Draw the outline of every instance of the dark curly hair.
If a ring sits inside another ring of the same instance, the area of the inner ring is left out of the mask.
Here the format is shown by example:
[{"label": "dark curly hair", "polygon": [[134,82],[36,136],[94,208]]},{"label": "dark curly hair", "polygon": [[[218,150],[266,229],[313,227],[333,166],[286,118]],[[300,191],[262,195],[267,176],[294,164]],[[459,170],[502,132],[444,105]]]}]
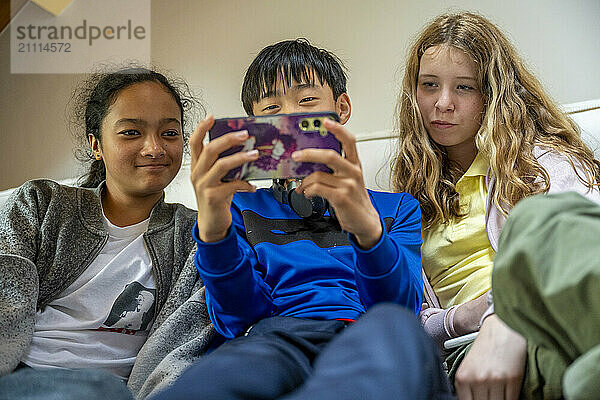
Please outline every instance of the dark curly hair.
[{"label": "dark curly hair", "polygon": [[[194,95],[185,81],[179,78],[167,77],[163,74],[154,70],[139,66],[129,66],[125,67],[112,68],[108,71],[94,73],[79,86],[75,91],[72,98],[72,114],[71,123],[74,128],[73,132],[78,144],[76,152],[76,157],[85,164],[89,164],[87,171],[78,180],[79,186],[91,188],[96,187],[106,178],[106,171],[104,161],[95,159],[89,146],[89,136],[92,135],[102,144],[102,138],[101,125],[111,106],[115,101],[120,91],[136,83],[149,82],[155,82],[161,84],[172,96],[181,110],[181,118],[184,132],[183,137],[186,144],[194,122],[196,122],[200,114],[204,114],[204,108]],[[186,116],[191,117],[191,121]]]}]

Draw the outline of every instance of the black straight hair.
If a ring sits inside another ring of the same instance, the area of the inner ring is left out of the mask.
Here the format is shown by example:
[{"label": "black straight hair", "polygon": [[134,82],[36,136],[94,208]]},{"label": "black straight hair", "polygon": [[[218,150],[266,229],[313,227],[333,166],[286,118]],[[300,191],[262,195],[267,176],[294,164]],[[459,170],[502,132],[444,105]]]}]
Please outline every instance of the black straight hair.
[{"label": "black straight hair", "polygon": [[263,48],[247,69],[242,87],[241,99],[245,110],[248,115],[253,115],[253,105],[263,98],[271,94],[279,78],[286,88],[294,81],[314,84],[316,76],[322,86],[325,82],[332,88],[334,100],[346,91],[347,78],[344,65],[338,57],[329,51],[311,45],[307,39],[297,38],[299,39],[282,41]]}]

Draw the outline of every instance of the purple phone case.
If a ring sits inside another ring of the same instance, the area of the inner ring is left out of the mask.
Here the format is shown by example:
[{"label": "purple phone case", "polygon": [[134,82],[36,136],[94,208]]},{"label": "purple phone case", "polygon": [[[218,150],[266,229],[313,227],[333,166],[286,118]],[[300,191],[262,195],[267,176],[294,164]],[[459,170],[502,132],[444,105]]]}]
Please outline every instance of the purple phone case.
[{"label": "purple phone case", "polygon": [[221,153],[218,157],[223,157],[239,151],[259,150],[259,158],[255,161],[229,171],[222,180],[227,181],[238,179],[246,180],[286,178],[302,178],[316,171],[332,172],[326,165],[318,163],[299,163],[292,160],[291,155],[294,151],[307,148],[315,148],[332,149],[341,154],[341,145],[334,135],[322,129],[315,129],[311,124],[308,130],[302,130],[300,124],[307,120],[311,123],[316,119],[322,121],[325,117],[340,121],[336,113],[320,113],[284,114],[266,116],[216,119],[209,133],[210,141],[227,133],[236,131],[247,130],[250,138],[242,146],[238,146]]}]

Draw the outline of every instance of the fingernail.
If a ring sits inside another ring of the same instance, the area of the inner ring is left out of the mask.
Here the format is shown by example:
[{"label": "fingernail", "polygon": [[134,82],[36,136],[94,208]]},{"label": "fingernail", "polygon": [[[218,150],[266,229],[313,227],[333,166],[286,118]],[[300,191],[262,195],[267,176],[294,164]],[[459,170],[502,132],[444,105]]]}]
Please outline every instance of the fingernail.
[{"label": "fingernail", "polygon": [[248,157],[253,157],[258,155],[259,151],[255,149],[251,150],[246,153]]},{"label": "fingernail", "polygon": [[291,155],[291,156],[293,160],[297,161],[297,160],[301,155],[301,151],[294,151]]},{"label": "fingernail", "polygon": [[236,133],[236,137],[241,138],[239,139],[244,139],[248,137],[248,132],[247,130],[243,130]]}]

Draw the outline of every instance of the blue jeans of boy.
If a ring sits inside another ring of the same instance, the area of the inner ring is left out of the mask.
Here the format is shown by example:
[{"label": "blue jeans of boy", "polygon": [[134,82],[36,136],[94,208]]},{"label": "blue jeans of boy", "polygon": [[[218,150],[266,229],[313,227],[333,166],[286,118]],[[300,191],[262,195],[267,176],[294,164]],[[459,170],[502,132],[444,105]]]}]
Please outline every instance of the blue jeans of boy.
[{"label": "blue jeans of boy", "polygon": [[414,314],[399,306],[391,304],[382,304],[374,307],[356,322],[347,327],[343,321],[319,321],[286,317],[272,317],[258,322],[246,336],[229,341],[185,371],[171,387],[158,394],[153,400],[182,399],[284,399],[289,400],[308,399],[312,400],[329,399],[449,399],[453,397],[435,345],[422,329]]}]

